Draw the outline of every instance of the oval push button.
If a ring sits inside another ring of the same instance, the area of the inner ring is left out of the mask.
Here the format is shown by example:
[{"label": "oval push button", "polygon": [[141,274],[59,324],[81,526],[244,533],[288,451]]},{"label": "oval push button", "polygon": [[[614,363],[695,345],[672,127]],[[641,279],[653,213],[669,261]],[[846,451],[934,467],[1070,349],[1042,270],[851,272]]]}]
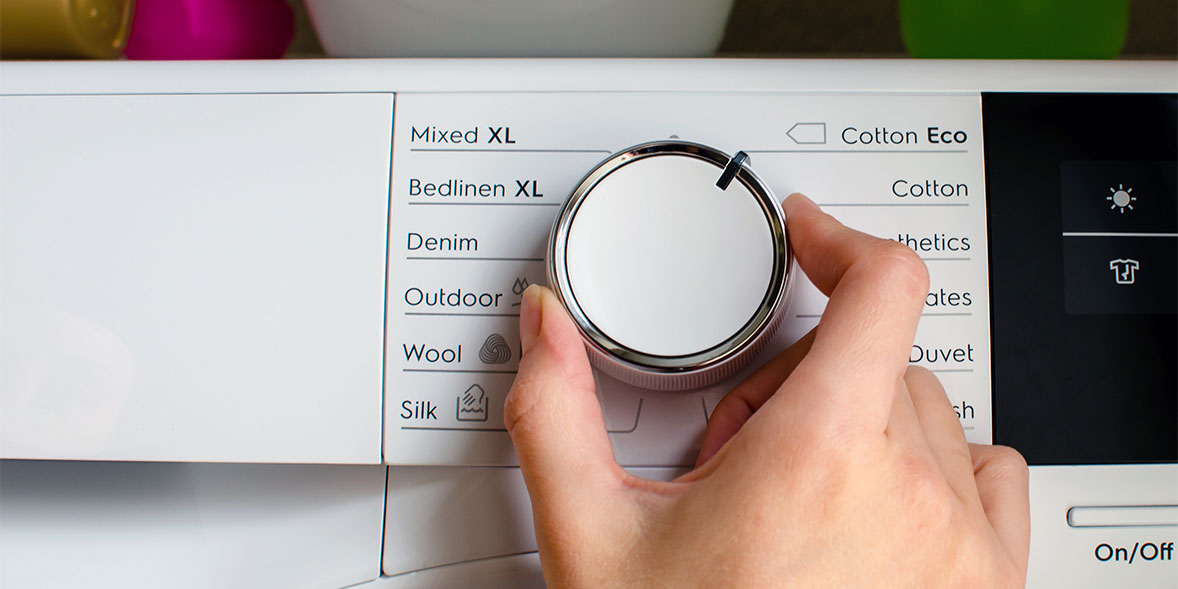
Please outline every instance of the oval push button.
[{"label": "oval push button", "polygon": [[781,207],[765,184],[747,167],[743,152],[733,158],[709,146],[680,141],[661,141],[642,144],[610,156],[586,175],[561,208],[550,236],[548,254],[548,280],[583,333],[593,365],[616,378],[647,389],[680,390],[708,385],[740,370],[771,338],[783,315],[793,274],[793,260]]},{"label": "oval push button", "polygon": [[1178,505],[1123,505],[1121,506],[1077,506],[1069,508],[1066,514],[1069,527],[1076,528],[1099,527],[1178,527]]}]

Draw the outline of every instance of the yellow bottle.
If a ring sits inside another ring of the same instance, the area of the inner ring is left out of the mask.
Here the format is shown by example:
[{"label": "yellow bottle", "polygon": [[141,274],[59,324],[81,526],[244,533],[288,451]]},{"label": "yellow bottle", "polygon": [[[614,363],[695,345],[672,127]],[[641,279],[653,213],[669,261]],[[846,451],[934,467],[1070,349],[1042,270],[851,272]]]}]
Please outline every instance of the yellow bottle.
[{"label": "yellow bottle", "polygon": [[134,0],[0,0],[0,58],[117,58],[123,54],[132,23]]}]

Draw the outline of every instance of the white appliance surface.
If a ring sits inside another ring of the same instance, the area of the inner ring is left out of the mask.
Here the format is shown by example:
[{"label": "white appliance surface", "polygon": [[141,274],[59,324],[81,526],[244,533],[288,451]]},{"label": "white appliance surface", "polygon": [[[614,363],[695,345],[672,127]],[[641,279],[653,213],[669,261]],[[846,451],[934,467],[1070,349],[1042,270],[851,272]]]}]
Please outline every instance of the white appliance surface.
[{"label": "white appliance surface", "polygon": [[0,457],[13,458],[235,462],[379,463],[384,254],[392,96],[371,94],[0,96],[0,195],[0,322]]},{"label": "white appliance surface", "polygon": [[501,589],[541,589],[545,587],[538,552],[529,552],[432,568],[394,576],[386,576],[374,581],[357,586],[357,589],[429,589],[447,587],[475,587]]},{"label": "white appliance surface", "polygon": [[[518,361],[518,302],[524,285],[544,282],[543,249],[555,210],[586,171],[609,154],[644,141],[677,137],[751,155],[751,167],[780,198],[801,190],[847,224],[914,246],[929,266],[937,304],[927,306],[910,359],[935,371],[947,387],[971,442],[993,440],[988,244],[986,191],[980,91],[1178,92],[1178,74],[1172,63],[751,61],[320,60],[266,63],[0,63],[0,459],[0,552],[0,584],[13,588],[90,586],[361,587],[542,586],[527,497],[502,420],[502,404]],[[1178,526],[1168,506],[1178,504],[1178,466],[1144,465],[1032,467],[1031,586],[1178,586],[1172,551]],[[671,478],[692,464],[710,411],[741,374],[702,391],[652,394],[601,376],[599,393],[618,462],[644,476]],[[803,278],[776,340],[746,373],[817,324],[825,298]]]},{"label": "white appliance surface", "polygon": [[218,587],[272,587],[295,588],[342,587],[376,579],[379,573],[386,468],[378,465],[267,465],[34,461],[3,461],[0,465],[0,586],[10,589],[25,587],[170,587],[178,589]]}]

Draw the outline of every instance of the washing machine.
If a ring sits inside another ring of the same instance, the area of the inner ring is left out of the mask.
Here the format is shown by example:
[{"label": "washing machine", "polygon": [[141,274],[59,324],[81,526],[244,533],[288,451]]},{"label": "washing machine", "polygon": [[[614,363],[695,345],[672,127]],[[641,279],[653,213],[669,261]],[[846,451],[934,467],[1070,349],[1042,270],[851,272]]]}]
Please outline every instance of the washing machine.
[{"label": "washing machine", "polygon": [[[0,79],[0,515],[0,584],[6,587],[543,587],[528,498],[503,421],[503,404],[520,356],[518,317],[524,288],[547,282],[546,250],[555,217],[586,173],[617,152],[651,141],[699,143],[742,160],[778,198],[800,191],[851,227],[905,244],[925,261],[932,281],[909,360],[938,374],[970,442],[1012,445],[1030,463],[1031,537],[1029,587],[1178,587],[1173,548],[1178,531],[1178,193],[1178,70],[1172,62],[661,60],[374,60],[245,62],[3,63]],[[639,476],[669,480],[692,469],[710,413],[727,390],[818,323],[827,299],[799,272],[780,329],[746,368],[717,382],[671,392],[598,373],[598,394],[616,461]],[[674,206],[648,213],[675,219]]]}]

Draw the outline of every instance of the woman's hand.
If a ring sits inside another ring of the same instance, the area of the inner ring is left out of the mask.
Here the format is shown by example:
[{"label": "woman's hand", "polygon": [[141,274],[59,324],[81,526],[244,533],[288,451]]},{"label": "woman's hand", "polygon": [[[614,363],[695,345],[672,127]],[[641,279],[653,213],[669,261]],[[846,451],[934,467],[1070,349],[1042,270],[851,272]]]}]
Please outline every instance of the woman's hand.
[{"label": "woman's hand", "polygon": [[580,335],[553,293],[537,286],[526,291],[520,320],[524,357],[506,404],[505,417],[532,500],[537,538],[546,581],[553,587],[669,586],[952,587],[1022,586],[1025,578],[1029,535],[1027,468],[1020,455],[1009,448],[967,444],[958,419],[936,376],[907,363],[928,286],[927,269],[907,247],[848,229],[797,194],[785,202],[792,244],[803,271],[830,299],[817,328],[726,396],[711,416],[697,468],[673,482],[650,481],[630,475],[615,463]]}]

